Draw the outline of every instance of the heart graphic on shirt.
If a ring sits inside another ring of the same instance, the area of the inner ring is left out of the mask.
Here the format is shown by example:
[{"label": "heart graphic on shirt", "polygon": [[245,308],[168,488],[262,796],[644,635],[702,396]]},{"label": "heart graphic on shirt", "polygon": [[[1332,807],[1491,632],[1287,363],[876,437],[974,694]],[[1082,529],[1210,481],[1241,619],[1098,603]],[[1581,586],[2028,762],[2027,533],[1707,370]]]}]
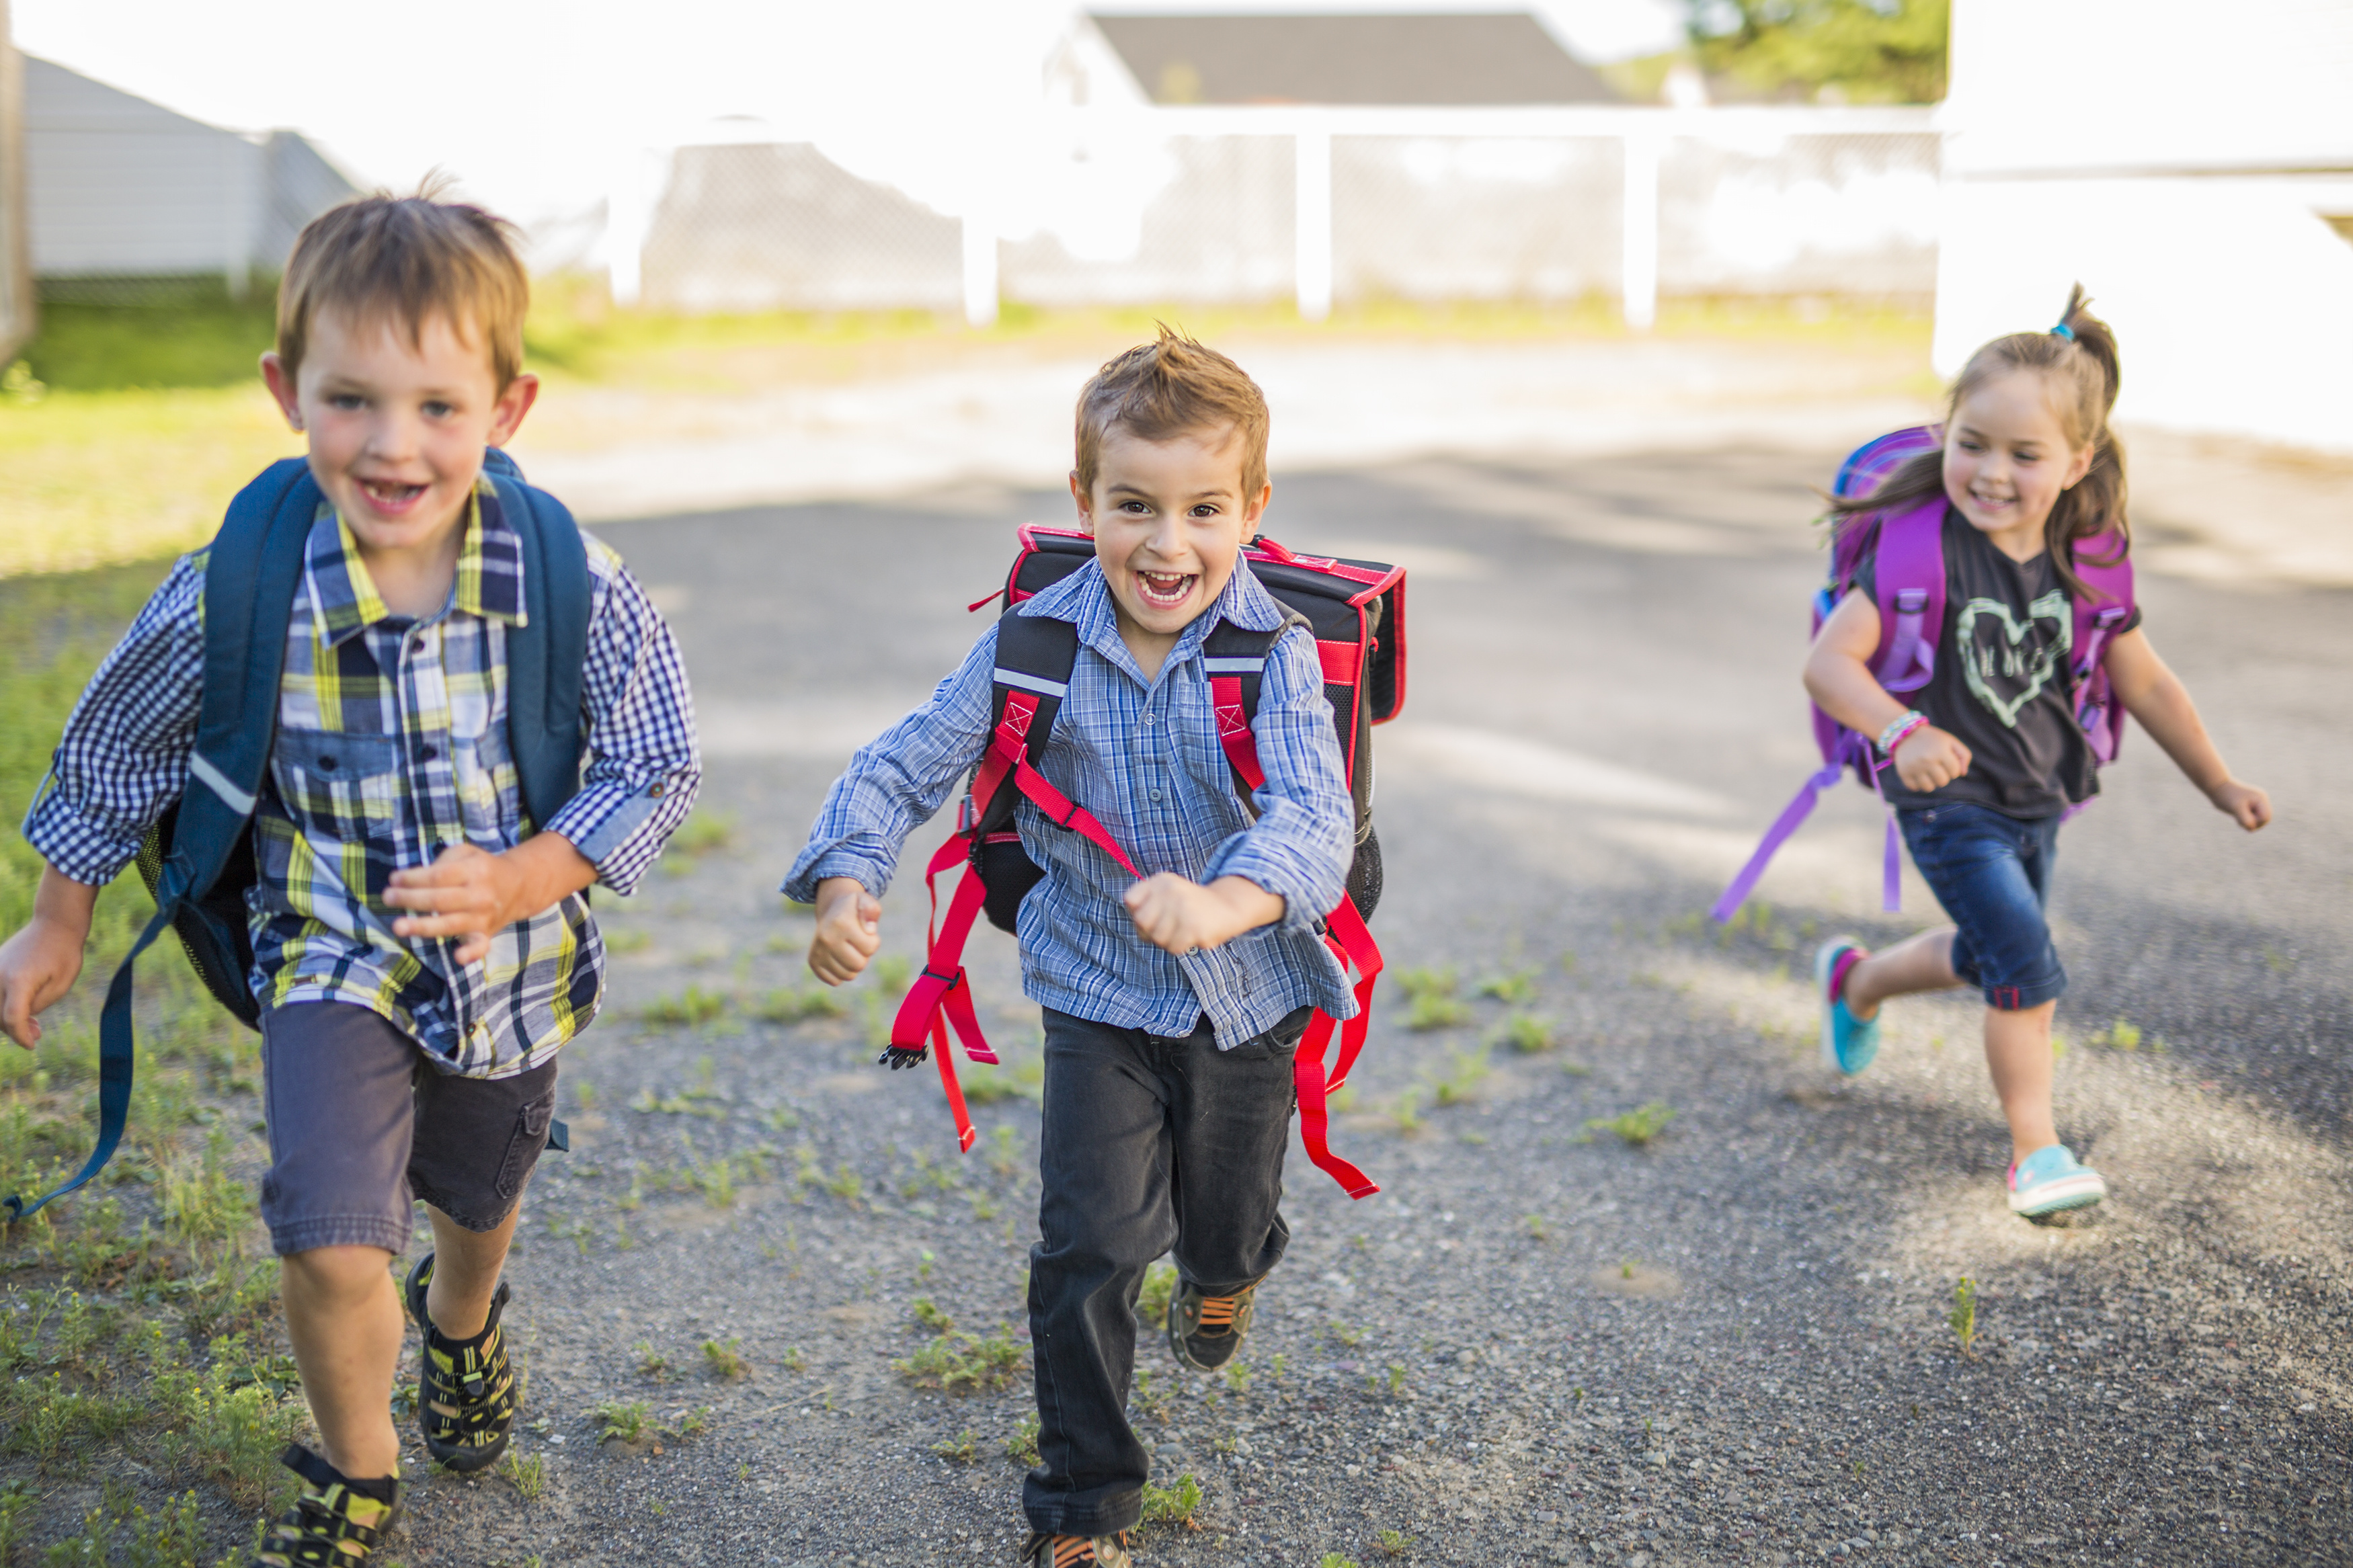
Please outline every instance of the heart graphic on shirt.
[{"label": "heart graphic on shirt", "polygon": [[[2015,728],[2019,713],[2042,692],[2072,647],[2073,620],[2071,605],[2064,592],[2053,590],[2029,604],[2027,622],[2021,626],[2003,601],[1980,597],[1969,599],[1960,609],[1956,632],[1966,680],[1970,691],[2008,728]],[[2003,683],[2022,682],[2022,688],[2007,700],[1992,688],[1997,661]],[[2048,621],[2052,628],[2049,640],[2031,648],[2023,647],[2040,623]],[[1977,630],[1980,619],[2000,621],[1999,635],[1981,645]]]}]

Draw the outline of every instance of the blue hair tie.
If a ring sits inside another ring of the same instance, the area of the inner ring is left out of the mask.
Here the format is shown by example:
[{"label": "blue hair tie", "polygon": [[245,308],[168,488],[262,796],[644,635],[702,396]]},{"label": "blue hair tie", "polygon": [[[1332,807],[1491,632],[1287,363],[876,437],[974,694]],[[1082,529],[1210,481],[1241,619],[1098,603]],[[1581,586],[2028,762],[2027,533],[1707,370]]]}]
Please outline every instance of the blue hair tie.
[{"label": "blue hair tie", "polygon": [[2063,321],[2051,328],[2051,335],[2057,335],[2072,342],[2076,341],[2076,335],[2069,325]]}]

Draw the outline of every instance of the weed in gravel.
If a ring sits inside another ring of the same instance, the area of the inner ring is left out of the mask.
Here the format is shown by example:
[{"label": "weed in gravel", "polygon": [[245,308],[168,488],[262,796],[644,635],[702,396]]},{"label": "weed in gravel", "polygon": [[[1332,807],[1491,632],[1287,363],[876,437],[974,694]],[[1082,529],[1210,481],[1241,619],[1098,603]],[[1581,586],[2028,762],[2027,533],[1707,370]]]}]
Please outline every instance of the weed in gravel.
[{"label": "weed in gravel", "polygon": [[1393,1397],[1402,1394],[1407,1384],[1407,1370],[1401,1363],[1389,1363],[1386,1369],[1388,1393]]},{"label": "weed in gravel", "polygon": [[1167,1310],[1178,1279],[1177,1272],[1172,1264],[1155,1263],[1148,1267],[1140,1289],[1135,1310],[1139,1321],[1156,1329],[1165,1328]]},{"label": "weed in gravel", "polygon": [[1363,1328],[1335,1320],[1328,1324],[1324,1332],[1345,1348],[1353,1348],[1362,1342],[1366,1337],[1366,1331]]},{"label": "weed in gravel", "polygon": [[202,1155],[169,1159],[162,1165],[160,1195],[167,1234],[185,1242],[223,1242],[245,1229],[255,1211],[255,1200],[247,1184],[232,1176],[227,1169],[232,1143],[226,1129],[216,1127],[208,1137]]},{"label": "weed in gravel", "polygon": [[1616,1135],[1630,1147],[1642,1148],[1655,1140],[1678,1113],[1665,1102],[1654,1100],[1616,1117],[1589,1119],[1585,1124],[1588,1131],[1607,1131]]},{"label": "weed in gravel", "polygon": [[937,1335],[953,1332],[954,1325],[952,1319],[928,1297],[918,1297],[911,1303],[910,1311],[916,1323],[927,1331]]},{"label": "weed in gravel", "polygon": [[1325,1553],[1321,1559],[1317,1568],[1359,1568],[1359,1563],[1337,1552]]},{"label": "weed in gravel", "polygon": [[1174,1390],[1158,1384],[1153,1377],[1149,1368],[1138,1367],[1136,1371],[1131,1399],[1133,1405],[1145,1415],[1166,1422],[1174,1398]]},{"label": "weed in gravel", "polygon": [[661,995],[638,1007],[637,1016],[640,1022],[660,1027],[702,1027],[723,1019],[732,1005],[731,998],[723,992],[704,990],[699,984],[691,984],[681,994]]},{"label": "weed in gravel", "polygon": [[1590,1076],[1593,1070],[1590,1066],[1577,1062],[1566,1060],[1560,1063],[1562,1072],[1569,1077],[1582,1078]]},{"label": "weed in gravel", "polygon": [[545,1462],[542,1456],[535,1454],[525,1457],[510,1449],[502,1460],[499,1473],[512,1485],[519,1496],[526,1502],[536,1502],[544,1492],[546,1479]]},{"label": "weed in gravel", "polygon": [[632,1353],[637,1357],[638,1375],[659,1383],[666,1380],[670,1369],[667,1356],[656,1351],[649,1340],[639,1340],[633,1347]]},{"label": "weed in gravel", "polygon": [[664,854],[677,854],[691,861],[697,861],[712,851],[730,847],[734,841],[737,819],[733,813],[697,811],[670,836],[664,847]]},{"label": "weed in gravel", "polygon": [[1450,996],[1455,994],[1459,984],[1456,973],[1451,968],[1441,971],[1425,967],[1391,972],[1394,983],[1410,1000],[1425,994]]},{"label": "weed in gravel", "polygon": [[703,1405],[684,1413],[676,1435],[682,1439],[698,1436],[709,1428],[714,1407]]},{"label": "weed in gravel", "polygon": [[1224,1370],[1224,1379],[1229,1391],[1239,1396],[1247,1394],[1252,1376],[1252,1372],[1248,1363],[1238,1358],[1228,1364]]},{"label": "weed in gravel", "polygon": [[1498,1000],[1514,1005],[1535,996],[1536,974],[1535,970],[1524,970],[1487,977],[1479,983],[1476,992],[1480,996]]},{"label": "weed in gravel", "polygon": [[[2120,1051],[2134,1052],[2140,1048],[2144,1037],[2141,1028],[2120,1017],[2114,1020],[2105,1033],[2093,1037],[2093,1043]],[[2152,1047],[2162,1050],[2162,1043],[2157,1043]]]},{"label": "weed in gravel", "polygon": [[1415,1539],[1393,1529],[1382,1529],[1377,1532],[1375,1540],[1377,1547],[1384,1554],[1391,1558],[1401,1558],[1410,1551]]},{"label": "weed in gravel", "polygon": [[862,1180],[846,1162],[839,1165],[836,1175],[825,1184],[826,1191],[847,1203],[854,1205],[861,1200],[864,1191]]},{"label": "weed in gravel", "polygon": [[597,1439],[598,1447],[610,1440],[634,1445],[649,1434],[660,1434],[664,1429],[651,1423],[649,1402],[642,1400],[628,1401],[608,1401],[595,1406],[589,1414],[602,1426]]},{"label": "weed in gravel", "polygon": [[1536,1015],[1522,1014],[1511,1017],[1498,1033],[1497,1041],[1510,1046],[1514,1052],[1524,1055],[1535,1055],[1550,1051],[1558,1044],[1551,1020]]},{"label": "weed in gravel", "polygon": [[976,1435],[968,1428],[959,1433],[955,1438],[932,1444],[931,1450],[934,1454],[953,1463],[968,1466],[976,1462],[978,1456],[978,1446]]},{"label": "weed in gravel", "polygon": [[788,1371],[797,1373],[805,1371],[807,1363],[805,1352],[798,1346],[791,1346],[786,1348],[781,1359],[781,1364]]},{"label": "weed in gravel", "polygon": [[1975,1359],[1974,1342],[1976,1336],[1978,1289],[1971,1278],[1964,1276],[1957,1280],[1954,1293],[1954,1303],[1946,1319],[1956,1336],[1961,1354]]},{"label": "weed in gravel", "polygon": [[845,1005],[822,984],[812,984],[797,988],[778,988],[765,993],[751,1008],[754,1016],[764,1021],[785,1026],[815,1019],[839,1017],[847,1013]]},{"label": "weed in gravel", "polygon": [[1010,1179],[1024,1168],[1025,1160],[1019,1131],[1011,1126],[999,1126],[992,1132],[992,1146],[988,1157],[989,1168],[1000,1178]]},{"label": "weed in gravel", "polygon": [[737,1382],[748,1377],[752,1370],[749,1362],[740,1352],[741,1337],[733,1337],[724,1342],[708,1339],[701,1344],[707,1370],[714,1376],[725,1382]]},{"label": "weed in gravel", "polygon": [[1551,1234],[1547,1222],[1542,1215],[1530,1214],[1524,1216],[1524,1226],[1530,1238],[1540,1243],[1550,1239]]},{"label": "weed in gravel", "polygon": [[1419,1033],[1459,1026],[1471,1021],[1472,1012],[1467,1004],[1454,997],[1427,992],[1413,995],[1402,1020],[1405,1027]]},{"label": "weed in gravel", "polygon": [[1198,1529],[1195,1515],[1202,1500],[1202,1489],[1189,1472],[1179,1476],[1172,1487],[1163,1488],[1146,1482],[1143,1489],[1142,1521],[1145,1525],[1166,1525]]},{"label": "weed in gravel", "polygon": [[1021,1099],[1035,1103],[1042,1103],[1044,1072],[1042,1059],[1008,1060],[1002,1067],[974,1066],[967,1070],[962,1084],[968,1102],[989,1105]]},{"label": "weed in gravel", "polygon": [[1473,1046],[1450,1054],[1450,1071],[1433,1076],[1431,1080],[1436,1104],[1442,1108],[1465,1103],[1493,1071],[1483,1047]]},{"label": "weed in gravel", "polygon": [[613,956],[625,956],[649,950],[653,944],[653,938],[650,932],[634,926],[618,928],[605,925],[600,921],[600,933],[606,952]]},{"label": "weed in gravel", "polygon": [[1409,1089],[1401,1091],[1385,1109],[1384,1113],[1400,1135],[1410,1136],[1419,1132],[1425,1122],[1419,1113],[1419,1093],[1418,1089]]},{"label": "weed in gravel", "polygon": [[1033,1414],[1023,1417],[1003,1445],[1003,1454],[1011,1461],[1025,1468],[1040,1464],[1038,1439],[1040,1428],[1039,1417]]},{"label": "weed in gravel", "polygon": [[[239,1507],[259,1510],[295,1487],[291,1478],[278,1463],[279,1456],[302,1425],[306,1413],[300,1400],[286,1400],[259,1383],[237,1384],[234,1367],[250,1359],[242,1353],[242,1345],[232,1336],[212,1342],[213,1363],[201,1381],[187,1373],[156,1391],[173,1396],[185,1418],[185,1430],[165,1439],[166,1454],[216,1480]],[[159,1375],[156,1384],[165,1385],[168,1379]]]},{"label": "weed in gravel", "polygon": [[1023,1353],[1009,1331],[1002,1329],[987,1338],[955,1331],[944,1331],[910,1356],[892,1364],[913,1385],[955,1393],[998,1390],[1011,1385]]}]

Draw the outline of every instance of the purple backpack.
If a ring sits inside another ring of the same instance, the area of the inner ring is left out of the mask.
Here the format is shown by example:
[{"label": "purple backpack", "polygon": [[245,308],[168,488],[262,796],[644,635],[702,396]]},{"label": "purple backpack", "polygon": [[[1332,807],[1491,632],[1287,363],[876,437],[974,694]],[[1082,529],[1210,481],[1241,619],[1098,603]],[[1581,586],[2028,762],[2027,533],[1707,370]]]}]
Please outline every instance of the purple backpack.
[{"label": "purple backpack", "polygon": [[[1874,591],[1880,620],[1880,643],[1868,667],[1886,690],[1900,697],[1926,686],[1934,672],[1947,596],[1941,535],[1947,500],[1939,494],[1904,513],[1848,513],[1834,525],[1830,577],[1811,601],[1814,634],[1853,585],[1862,563],[1875,557]],[[2127,621],[2135,604],[2132,566],[2111,533],[2079,542],[2073,565],[2094,595],[2073,595],[2073,662],[2076,716],[2099,763],[2113,762],[2121,740],[2126,712],[2113,696],[2104,659],[2116,627]],[[1776,852],[1801,826],[1825,791],[1848,769],[1878,794],[1878,773],[1891,763],[1877,756],[1873,740],[1844,726],[1817,707],[1812,710],[1813,731],[1825,765],[1803,784],[1710,912],[1718,922],[1728,921],[1745,902]],[[1938,426],[1915,426],[1883,435],[1857,448],[1841,465],[1832,492],[1842,499],[1871,491],[1906,459],[1943,443]],[[1892,807],[1884,840],[1883,909],[1900,910],[1901,837]]]}]

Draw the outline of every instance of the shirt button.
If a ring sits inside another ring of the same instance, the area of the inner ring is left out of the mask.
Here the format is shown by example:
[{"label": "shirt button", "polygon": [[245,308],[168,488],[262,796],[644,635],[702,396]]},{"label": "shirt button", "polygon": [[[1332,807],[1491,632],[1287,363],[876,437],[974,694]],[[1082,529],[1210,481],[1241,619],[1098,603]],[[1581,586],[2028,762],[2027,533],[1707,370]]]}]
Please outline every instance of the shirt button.
[{"label": "shirt button", "polygon": [[1163,798],[1163,792],[1155,789],[1149,792],[1149,798],[1152,803],[1160,803]]},{"label": "shirt button", "polygon": [[438,749],[429,743],[420,748],[420,757],[426,761],[435,760],[438,755]]}]

